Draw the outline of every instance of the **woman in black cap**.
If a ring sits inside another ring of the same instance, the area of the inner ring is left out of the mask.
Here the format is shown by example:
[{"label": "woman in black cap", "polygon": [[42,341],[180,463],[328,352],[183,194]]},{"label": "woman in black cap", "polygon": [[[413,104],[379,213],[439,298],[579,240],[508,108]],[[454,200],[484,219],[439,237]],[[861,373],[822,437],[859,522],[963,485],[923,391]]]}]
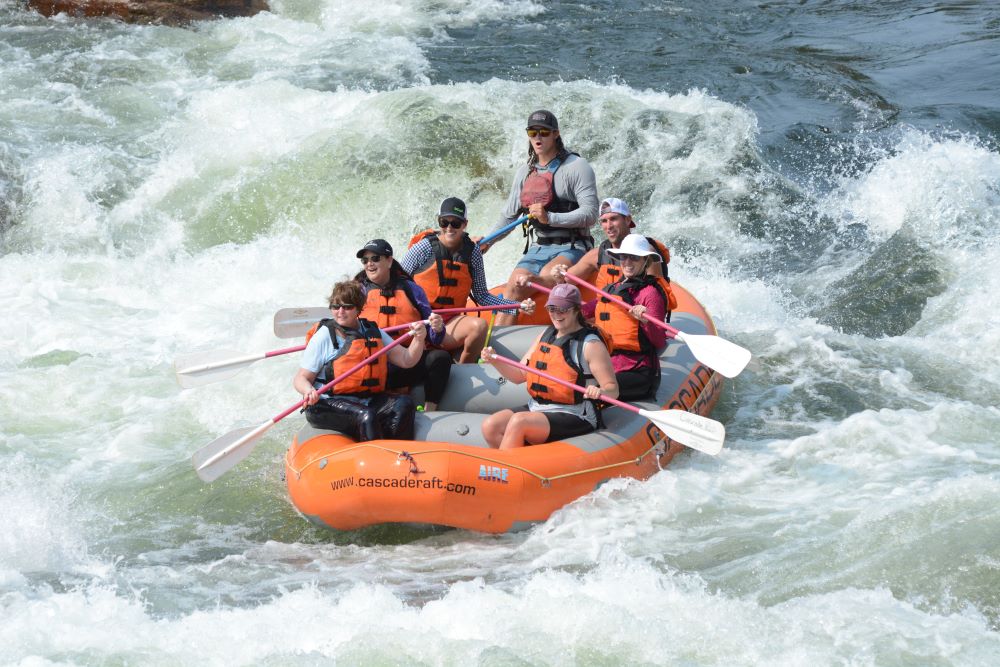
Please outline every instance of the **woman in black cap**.
[{"label": "woman in black cap", "polygon": [[[362,262],[362,269],[354,278],[361,286],[366,300],[360,316],[375,323],[380,329],[422,320],[428,320],[428,342],[437,346],[443,341],[445,332],[442,316],[433,313],[424,290],[408,275],[394,258],[392,246],[385,239],[372,239],[355,254]],[[417,364],[406,369],[393,365],[389,365],[386,389],[391,390],[423,384],[425,396],[424,409],[428,411],[436,410],[449,379],[452,361],[448,352],[440,349],[426,349]],[[399,331],[394,338],[405,332]]]},{"label": "woman in black cap", "polygon": [[[595,175],[587,160],[565,149],[555,115],[546,110],[537,110],[528,117],[526,130],[528,138],[527,162],[518,168],[500,220],[489,233],[493,233],[524,215],[530,216],[524,255],[511,274],[504,292],[506,298],[519,301],[531,295],[534,290],[518,284],[518,277],[526,275],[547,275],[555,264],[573,265],[595,244],[589,230],[598,217],[598,198]],[[497,318],[497,325],[515,324],[517,315],[502,314]]]}]

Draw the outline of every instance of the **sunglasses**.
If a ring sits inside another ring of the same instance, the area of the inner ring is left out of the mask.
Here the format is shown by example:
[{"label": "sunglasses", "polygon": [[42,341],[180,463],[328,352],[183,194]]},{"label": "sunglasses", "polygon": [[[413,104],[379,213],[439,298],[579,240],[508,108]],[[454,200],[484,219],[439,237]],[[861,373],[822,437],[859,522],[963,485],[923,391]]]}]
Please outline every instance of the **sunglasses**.
[{"label": "sunglasses", "polygon": [[627,261],[636,262],[645,260],[645,256],[640,256],[629,254],[618,254],[619,261]]},{"label": "sunglasses", "polygon": [[379,254],[373,254],[360,258],[362,265],[366,265],[371,262],[377,263],[381,261],[384,256]]},{"label": "sunglasses", "polygon": [[552,134],[552,130],[547,128],[530,128],[526,130],[528,138],[534,138],[537,136],[548,137]]},{"label": "sunglasses", "polygon": [[546,305],[546,309],[549,313],[562,314],[572,310],[572,307],[561,307]]},{"label": "sunglasses", "polygon": [[330,304],[329,307],[331,311],[342,310],[353,310],[357,308],[357,306],[353,304]]},{"label": "sunglasses", "polygon": [[456,229],[460,229],[466,222],[459,219],[453,218],[439,218],[439,224],[442,229],[446,229],[449,227]]}]

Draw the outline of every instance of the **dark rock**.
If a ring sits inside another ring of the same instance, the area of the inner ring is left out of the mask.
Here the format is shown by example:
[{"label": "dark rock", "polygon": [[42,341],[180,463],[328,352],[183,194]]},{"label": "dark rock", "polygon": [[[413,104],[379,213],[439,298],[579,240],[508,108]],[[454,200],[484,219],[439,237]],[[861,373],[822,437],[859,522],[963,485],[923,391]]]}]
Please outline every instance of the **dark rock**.
[{"label": "dark rock", "polygon": [[127,0],[28,0],[28,5],[43,15],[49,17],[61,13],[79,17],[113,17],[131,23],[175,25],[181,25],[194,21],[211,19],[219,17],[233,17],[250,16],[269,9],[266,0],[170,0],[146,2]]},{"label": "dark rock", "polygon": [[877,337],[901,335],[920,320],[927,300],[945,291],[947,286],[934,254],[902,232],[898,232],[875,251],[861,267],[829,287],[830,299],[816,315],[819,321],[846,333]]}]

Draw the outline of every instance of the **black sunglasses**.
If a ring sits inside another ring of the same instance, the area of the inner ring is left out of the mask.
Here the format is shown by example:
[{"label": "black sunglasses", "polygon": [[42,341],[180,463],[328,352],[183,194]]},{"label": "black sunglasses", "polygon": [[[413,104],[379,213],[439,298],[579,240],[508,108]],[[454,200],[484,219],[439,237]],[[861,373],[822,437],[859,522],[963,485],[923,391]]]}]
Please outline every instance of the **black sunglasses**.
[{"label": "black sunglasses", "polygon": [[439,224],[442,229],[447,229],[445,228],[451,227],[455,229],[460,229],[465,223],[465,221],[457,219],[439,218]]},{"label": "black sunglasses", "polygon": [[384,255],[377,254],[373,254],[360,258],[360,260],[363,265],[367,265],[369,262],[373,262],[377,263],[381,261]]}]

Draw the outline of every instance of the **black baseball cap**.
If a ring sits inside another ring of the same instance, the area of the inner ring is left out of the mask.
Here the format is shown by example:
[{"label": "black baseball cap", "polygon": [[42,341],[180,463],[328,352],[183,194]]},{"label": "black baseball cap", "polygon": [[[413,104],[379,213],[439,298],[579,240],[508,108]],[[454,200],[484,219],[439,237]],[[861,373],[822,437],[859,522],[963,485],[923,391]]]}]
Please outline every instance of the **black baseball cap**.
[{"label": "black baseball cap", "polygon": [[364,255],[366,251],[385,256],[393,256],[393,250],[390,244],[385,239],[373,239],[366,243],[364,247],[357,251],[356,257],[360,258]]},{"label": "black baseball cap", "polygon": [[530,114],[528,118],[526,130],[532,127],[542,127],[554,130],[559,130],[558,122],[554,114],[546,110],[537,110]]},{"label": "black baseball cap", "polygon": [[464,201],[456,197],[449,197],[442,202],[438,217],[457,217],[464,221],[468,221],[466,214],[466,205]]}]

